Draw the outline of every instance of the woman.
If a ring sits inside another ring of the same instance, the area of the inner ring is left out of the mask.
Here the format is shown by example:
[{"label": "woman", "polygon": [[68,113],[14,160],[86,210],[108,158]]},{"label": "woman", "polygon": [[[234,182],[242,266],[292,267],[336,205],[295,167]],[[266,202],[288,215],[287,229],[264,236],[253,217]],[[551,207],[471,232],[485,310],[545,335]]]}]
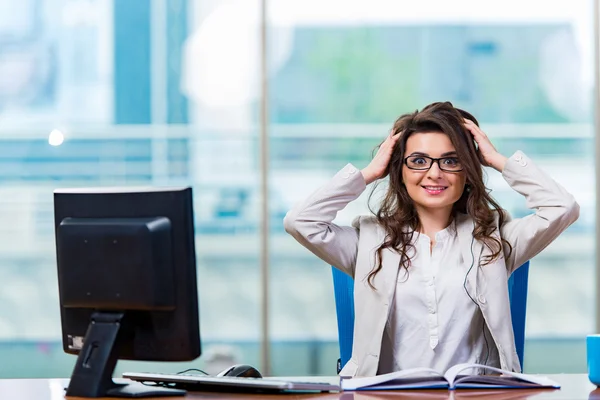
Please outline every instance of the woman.
[{"label": "woman", "polygon": [[[472,115],[445,102],[432,104],[419,111],[401,116],[369,165],[360,171],[348,163],[334,178],[289,212],[284,219],[285,229],[300,243],[326,262],[354,277],[355,293],[355,325],[352,357],[340,372],[341,376],[367,376],[416,367],[430,367],[441,372],[458,363],[477,363],[514,371],[521,370],[515,347],[508,294],[507,281],[513,271],[542,250],[579,217],[579,207],[571,194],[540,170],[520,150],[508,158],[498,153]],[[498,171],[512,188],[524,196],[532,214],[520,219],[512,219],[490,196],[484,183],[482,166],[488,166]],[[337,213],[362,193],[367,185],[389,175],[389,188],[376,215],[357,217],[351,226],[339,226],[333,223]]]}]

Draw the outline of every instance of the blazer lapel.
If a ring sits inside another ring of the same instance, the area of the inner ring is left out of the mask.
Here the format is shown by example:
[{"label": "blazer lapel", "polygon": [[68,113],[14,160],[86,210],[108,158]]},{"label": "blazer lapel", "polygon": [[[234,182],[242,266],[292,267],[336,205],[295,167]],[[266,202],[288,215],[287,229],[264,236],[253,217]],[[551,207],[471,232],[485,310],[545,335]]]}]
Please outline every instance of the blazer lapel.
[{"label": "blazer lapel", "polygon": [[388,304],[391,304],[396,289],[399,270],[400,268],[400,255],[395,251],[385,249],[382,253],[382,263],[383,267],[381,273],[381,280],[376,287],[381,289],[382,300]]}]

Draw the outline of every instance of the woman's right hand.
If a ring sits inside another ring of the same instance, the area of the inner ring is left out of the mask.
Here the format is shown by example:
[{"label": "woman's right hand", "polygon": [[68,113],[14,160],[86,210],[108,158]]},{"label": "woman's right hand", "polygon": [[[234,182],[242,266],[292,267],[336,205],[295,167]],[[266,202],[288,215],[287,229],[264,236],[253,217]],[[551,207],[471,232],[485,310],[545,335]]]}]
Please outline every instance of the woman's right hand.
[{"label": "woman's right hand", "polygon": [[380,146],[375,156],[368,166],[361,170],[363,176],[367,185],[378,179],[385,177],[388,165],[398,139],[400,138],[401,132],[396,133],[392,130],[384,142]]}]

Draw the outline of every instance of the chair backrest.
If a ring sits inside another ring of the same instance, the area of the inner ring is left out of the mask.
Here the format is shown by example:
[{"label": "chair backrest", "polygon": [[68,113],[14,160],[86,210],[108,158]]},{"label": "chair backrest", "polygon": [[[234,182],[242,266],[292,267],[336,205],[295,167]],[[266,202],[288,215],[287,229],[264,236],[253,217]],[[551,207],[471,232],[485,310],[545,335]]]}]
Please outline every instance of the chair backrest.
[{"label": "chair backrest", "polygon": [[[338,373],[350,358],[352,352],[354,321],[354,281],[349,275],[337,269],[332,267],[334,291],[336,307],[338,330],[338,335],[340,354],[340,360],[338,360]],[[529,261],[527,261],[510,276],[508,283],[509,296],[511,311],[511,316],[513,327],[517,354],[522,368],[524,364],[524,353],[525,331],[526,310],[528,283]]]},{"label": "chair backrest", "polygon": [[519,358],[521,368],[524,369],[524,356],[525,334],[526,311],[528,287],[529,261],[527,261],[511,275],[508,282],[509,298],[511,310],[511,316],[517,354]]}]

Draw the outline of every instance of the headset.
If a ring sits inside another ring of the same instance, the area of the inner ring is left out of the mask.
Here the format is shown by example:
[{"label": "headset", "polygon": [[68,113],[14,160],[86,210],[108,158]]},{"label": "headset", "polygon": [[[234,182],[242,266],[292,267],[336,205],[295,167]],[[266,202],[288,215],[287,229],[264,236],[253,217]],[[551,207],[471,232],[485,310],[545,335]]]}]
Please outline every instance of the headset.
[{"label": "headset", "polygon": [[[481,313],[480,304],[472,297],[468,291],[466,284],[468,275],[472,269],[474,265],[474,258],[473,247],[475,239],[473,235],[470,248],[472,259],[471,265],[465,275],[465,278],[463,283],[463,287],[467,295],[472,302],[478,307]],[[482,327],[482,331],[486,348],[486,355],[484,365],[487,365],[488,360],[490,351],[488,341],[485,332],[485,319],[482,312],[482,320],[483,322]],[[479,268],[479,261],[478,266]]]}]

